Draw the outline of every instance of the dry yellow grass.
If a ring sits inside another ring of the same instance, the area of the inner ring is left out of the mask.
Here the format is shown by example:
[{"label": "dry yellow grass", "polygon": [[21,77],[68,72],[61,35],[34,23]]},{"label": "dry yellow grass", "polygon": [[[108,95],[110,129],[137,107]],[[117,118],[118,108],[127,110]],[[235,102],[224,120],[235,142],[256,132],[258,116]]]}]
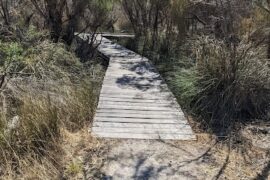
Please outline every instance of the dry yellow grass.
[{"label": "dry yellow grass", "polygon": [[[82,133],[85,126],[90,126],[95,109],[100,87],[101,80],[104,72],[102,66],[95,64],[94,59],[91,63],[83,65],[73,53],[68,51],[63,44],[54,44],[48,41],[38,42],[37,46],[24,49],[23,55],[20,50],[14,54],[8,53],[7,59],[14,59],[14,66],[19,67],[15,70],[21,71],[18,75],[8,76],[4,86],[0,88],[1,95],[0,106],[0,179],[59,179],[64,173],[65,161],[65,133],[68,131]],[[69,164],[69,171],[74,175],[82,169],[82,165],[75,162]],[[4,50],[14,52],[13,48],[22,47],[13,45]],[[87,137],[87,142],[92,141],[91,137]],[[93,140],[93,146],[98,142]],[[68,142],[72,144],[72,140]],[[2,44],[1,47],[6,47]]]}]

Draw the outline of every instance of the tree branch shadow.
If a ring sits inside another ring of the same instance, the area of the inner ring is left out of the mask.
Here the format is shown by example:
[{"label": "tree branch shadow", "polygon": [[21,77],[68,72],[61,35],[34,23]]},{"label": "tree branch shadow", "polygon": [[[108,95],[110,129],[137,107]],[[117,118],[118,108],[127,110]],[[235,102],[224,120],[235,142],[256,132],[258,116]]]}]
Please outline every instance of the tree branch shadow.
[{"label": "tree branch shadow", "polygon": [[253,179],[256,180],[267,180],[269,178],[270,174],[270,161],[268,161],[268,162],[259,174],[257,174],[257,176]]}]

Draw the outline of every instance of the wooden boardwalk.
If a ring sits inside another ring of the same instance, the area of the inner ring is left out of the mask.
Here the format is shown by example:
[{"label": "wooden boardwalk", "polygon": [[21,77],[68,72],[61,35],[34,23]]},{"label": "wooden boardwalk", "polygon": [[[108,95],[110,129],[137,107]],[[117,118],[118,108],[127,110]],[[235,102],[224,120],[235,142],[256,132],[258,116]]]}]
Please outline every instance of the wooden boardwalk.
[{"label": "wooden boardwalk", "polygon": [[115,34],[109,33],[102,33],[102,36],[106,38],[106,37],[110,37],[123,38],[135,38],[135,35],[131,34],[129,34],[121,33],[117,34],[113,33]]},{"label": "wooden boardwalk", "polygon": [[110,138],[150,139],[192,140],[196,139],[189,124],[175,99],[173,95],[157,71],[151,64],[148,59],[141,56],[119,45],[112,42],[106,38],[102,38],[101,43],[98,49],[102,54],[109,58],[109,65],[104,80],[99,100],[99,102],[92,129],[92,134],[97,137]]}]

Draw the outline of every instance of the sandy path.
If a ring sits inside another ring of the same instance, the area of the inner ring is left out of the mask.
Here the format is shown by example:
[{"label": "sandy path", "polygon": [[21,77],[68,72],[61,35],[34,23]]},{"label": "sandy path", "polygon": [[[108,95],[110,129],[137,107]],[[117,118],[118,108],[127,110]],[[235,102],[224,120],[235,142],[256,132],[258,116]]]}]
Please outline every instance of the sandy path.
[{"label": "sandy path", "polygon": [[215,143],[211,142],[200,147],[199,144],[183,141],[174,142],[172,141],[144,140],[121,140],[117,141],[105,141],[109,148],[106,159],[101,169],[101,173],[103,174],[103,179],[124,180],[132,179],[145,180],[164,180],[173,179],[177,180],[182,179],[212,179],[219,170],[219,168],[213,160],[207,156],[208,149]]}]

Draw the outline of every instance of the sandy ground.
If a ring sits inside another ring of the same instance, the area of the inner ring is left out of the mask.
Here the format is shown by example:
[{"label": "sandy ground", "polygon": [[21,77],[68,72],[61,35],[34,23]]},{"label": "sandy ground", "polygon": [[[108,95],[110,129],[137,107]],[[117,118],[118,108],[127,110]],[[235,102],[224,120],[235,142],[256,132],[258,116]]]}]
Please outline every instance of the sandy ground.
[{"label": "sandy ground", "polygon": [[[265,153],[261,152],[258,153],[245,151],[246,152],[239,152],[237,148],[230,151],[228,147],[219,143],[207,136],[201,136],[198,141],[191,142],[185,141],[177,141],[143,140],[104,140],[103,142],[107,147],[102,164],[100,167],[99,172],[93,177],[90,171],[85,179],[126,180],[132,179],[139,180],[173,180],[186,179],[190,180],[205,179],[258,179],[263,170],[269,165],[269,160]],[[264,177],[266,179],[270,172],[265,172]]]},{"label": "sandy ground", "polygon": [[92,138],[85,130],[84,132],[72,133],[67,134],[65,138],[66,142],[64,148],[66,152],[64,160],[66,167],[64,171],[63,179],[86,179],[93,180],[97,179],[112,180],[186,180],[196,180],[229,179],[233,180],[258,179],[270,179],[269,173],[270,169],[270,158],[266,151],[259,150],[248,147],[242,143],[233,147],[229,148],[225,142],[218,142],[213,138],[206,134],[198,135],[198,141],[172,141],[150,140],[126,140],[128,139],[119,140],[107,139],[105,140]]},{"label": "sandy ground", "polygon": [[[201,147],[192,146],[188,143],[183,141],[178,143],[172,142],[155,141],[139,140],[124,140],[118,141],[109,142],[110,149],[107,155],[107,158],[100,172],[104,175],[103,179],[113,179],[117,180],[124,179],[136,179],[140,180],[157,179],[163,180],[172,179],[190,179],[211,178],[215,173],[215,163],[213,163],[209,166],[210,159],[203,157],[204,153],[210,148],[208,145]],[[209,142],[210,146],[214,142]]]}]

